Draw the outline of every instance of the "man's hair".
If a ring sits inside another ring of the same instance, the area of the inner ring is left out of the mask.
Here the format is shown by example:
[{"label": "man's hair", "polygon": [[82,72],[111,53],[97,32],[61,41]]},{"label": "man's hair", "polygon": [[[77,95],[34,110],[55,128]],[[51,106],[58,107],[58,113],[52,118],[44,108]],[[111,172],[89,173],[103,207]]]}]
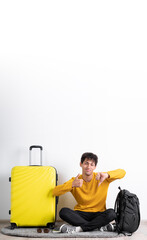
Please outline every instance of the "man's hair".
[{"label": "man's hair", "polygon": [[93,160],[95,162],[95,166],[96,166],[98,162],[98,158],[97,155],[94,154],[90,152],[85,152],[87,153],[83,153],[81,157],[81,163],[83,163],[86,158],[90,160]]}]

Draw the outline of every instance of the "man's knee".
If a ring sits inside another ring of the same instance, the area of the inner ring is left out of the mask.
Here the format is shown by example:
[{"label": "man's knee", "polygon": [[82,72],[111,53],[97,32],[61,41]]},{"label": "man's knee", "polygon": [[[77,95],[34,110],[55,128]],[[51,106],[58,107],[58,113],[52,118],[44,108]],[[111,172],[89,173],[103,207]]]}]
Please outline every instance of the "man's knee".
[{"label": "man's knee", "polygon": [[105,210],[107,211],[107,217],[108,217],[110,221],[112,221],[116,219],[116,214],[114,210],[115,209],[109,209]]},{"label": "man's knee", "polygon": [[62,208],[59,213],[60,218],[63,219],[64,219],[65,215],[66,216],[69,209],[67,208]]}]

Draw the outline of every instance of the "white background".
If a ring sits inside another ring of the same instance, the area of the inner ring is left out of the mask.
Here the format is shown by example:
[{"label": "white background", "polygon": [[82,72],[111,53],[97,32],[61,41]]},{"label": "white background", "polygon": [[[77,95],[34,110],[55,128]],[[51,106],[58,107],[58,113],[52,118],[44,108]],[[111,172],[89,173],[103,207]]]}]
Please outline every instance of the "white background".
[{"label": "white background", "polygon": [[[142,219],[147,219],[146,205],[147,201],[146,173],[147,145],[147,21],[147,1],[117,1],[75,1],[41,1],[14,1],[2,0],[0,4],[0,164],[0,219],[9,219],[8,212],[10,208],[10,184],[7,179],[11,174],[11,168],[16,165],[28,165],[29,160],[28,149],[30,145],[39,144],[44,147],[43,156],[43,164],[56,167],[59,175],[58,185],[62,183],[81,172],[79,164],[82,153],[88,151],[94,152],[100,158],[96,171],[106,171],[124,167],[127,173],[124,179],[113,182],[108,189],[107,207],[113,207],[119,185],[137,194],[140,200],[141,214]],[[75,203],[71,195],[68,193],[60,197],[58,211],[64,206],[73,207]]]}]

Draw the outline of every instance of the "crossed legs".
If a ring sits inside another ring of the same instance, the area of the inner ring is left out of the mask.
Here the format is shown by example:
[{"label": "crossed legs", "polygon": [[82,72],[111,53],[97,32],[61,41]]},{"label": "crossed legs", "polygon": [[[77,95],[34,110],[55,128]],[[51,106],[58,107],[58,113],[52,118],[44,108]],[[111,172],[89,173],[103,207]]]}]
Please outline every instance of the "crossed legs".
[{"label": "crossed legs", "polygon": [[107,209],[106,211],[102,212],[88,212],[76,211],[72,210],[69,208],[62,208],[59,213],[59,215],[61,218],[61,219],[74,226],[79,226],[81,227],[83,231],[91,231],[97,228],[99,228],[106,225],[110,222],[116,219],[116,214],[113,209]]}]

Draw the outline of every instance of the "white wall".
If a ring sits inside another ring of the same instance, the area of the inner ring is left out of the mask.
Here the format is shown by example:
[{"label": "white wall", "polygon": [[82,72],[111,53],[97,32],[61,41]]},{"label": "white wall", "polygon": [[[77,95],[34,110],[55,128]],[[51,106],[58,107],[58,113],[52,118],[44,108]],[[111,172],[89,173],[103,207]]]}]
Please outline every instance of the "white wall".
[{"label": "white wall", "polygon": [[[119,185],[137,194],[140,200],[142,219],[147,219],[146,203],[147,199],[146,176],[146,167],[147,151],[146,147],[147,137],[147,96],[146,92],[147,68],[147,33],[146,28],[147,16],[146,12],[147,6],[146,1],[59,1],[4,1],[0,2],[0,114],[0,158],[1,162],[0,173],[0,219],[9,219],[8,211],[10,207],[10,184],[7,180],[11,173],[11,168],[16,165],[28,165],[28,147],[33,144],[40,144],[44,146],[43,159],[44,165],[51,165],[57,168],[59,176],[59,185],[81,171],[79,164],[81,154],[86,151],[91,151],[97,154],[99,158],[98,171],[105,171],[123,167],[127,172],[126,177],[111,184],[108,192],[107,207],[113,207]],[[63,205],[73,207],[75,203],[71,195],[67,193],[59,199],[58,211]]]}]

